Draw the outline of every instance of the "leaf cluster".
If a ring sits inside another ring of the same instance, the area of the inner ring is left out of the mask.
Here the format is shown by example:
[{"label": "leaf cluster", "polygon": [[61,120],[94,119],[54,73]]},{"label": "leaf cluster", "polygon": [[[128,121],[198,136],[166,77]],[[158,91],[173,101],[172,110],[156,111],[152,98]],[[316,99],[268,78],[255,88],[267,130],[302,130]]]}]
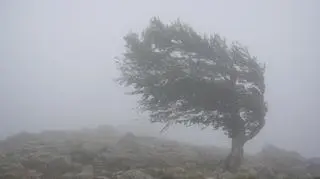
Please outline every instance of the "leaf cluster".
[{"label": "leaf cluster", "polygon": [[265,86],[264,81],[265,66],[258,63],[256,58],[250,55],[247,48],[236,42],[228,45],[225,39],[217,34],[209,36],[197,33],[188,25],[178,20],[170,24],[164,24],[157,18],[153,18],[148,26],[140,35],[136,33],[129,33],[124,37],[126,50],[122,57],[118,58],[117,63],[122,76],[117,81],[122,85],[134,87],[131,94],[141,96],[139,103],[142,110],[150,112],[150,122],[161,122],[170,125],[176,123],[181,123],[188,126],[196,124],[206,127],[210,126],[216,129],[222,129],[230,137],[240,130],[245,131],[248,140],[255,136],[264,125],[267,108],[264,99]]}]

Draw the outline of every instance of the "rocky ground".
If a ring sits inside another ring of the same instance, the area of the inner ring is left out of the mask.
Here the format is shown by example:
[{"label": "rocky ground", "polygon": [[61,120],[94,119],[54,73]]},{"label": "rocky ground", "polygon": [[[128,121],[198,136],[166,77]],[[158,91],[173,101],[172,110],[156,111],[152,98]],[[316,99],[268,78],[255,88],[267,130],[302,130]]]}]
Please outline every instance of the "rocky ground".
[{"label": "rocky ground", "polygon": [[226,157],[228,150],[210,146],[197,146],[153,137],[137,136],[132,133],[122,133],[109,126],[103,126],[96,129],[90,129],[75,131],[48,131],[37,134],[23,133],[10,137],[5,140],[0,142],[0,179],[12,179],[31,178],[56,179],[60,178],[71,179],[91,179],[95,178],[106,179],[106,178],[113,179],[229,179],[233,178],[250,179],[259,178],[263,179],[278,178],[313,178],[320,175],[320,159],[305,159],[297,153],[287,151],[271,146],[265,147],[261,152],[254,156],[246,156],[244,164],[238,173],[234,174],[223,171],[220,167],[221,161]]}]

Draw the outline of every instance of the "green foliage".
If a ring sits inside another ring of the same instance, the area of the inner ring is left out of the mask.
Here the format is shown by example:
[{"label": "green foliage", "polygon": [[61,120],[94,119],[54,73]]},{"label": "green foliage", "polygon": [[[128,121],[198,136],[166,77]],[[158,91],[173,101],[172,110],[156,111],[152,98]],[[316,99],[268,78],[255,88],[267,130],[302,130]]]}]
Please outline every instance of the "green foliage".
[{"label": "green foliage", "polygon": [[126,44],[126,50],[122,57],[117,59],[118,66],[121,72],[121,77],[118,79],[120,84],[133,87],[133,91],[130,94],[142,96],[139,102],[141,110],[150,112],[150,118],[151,122],[157,122],[166,123],[166,126],[177,123],[181,123],[188,126],[197,124],[207,127],[211,126],[215,129],[222,129],[231,138],[241,131],[245,133],[248,140],[255,136],[264,125],[267,108],[264,99],[265,86],[264,81],[264,75],[265,67],[257,62],[256,58],[251,56],[246,48],[236,42],[228,46],[225,40],[218,35],[209,36],[197,34],[190,26],[182,23],[178,20],[168,25],[163,24],[159,19],[155,18],[150,21],[149,26],[145,29],[141,35],[134,33],[129,33],[124,37]]}]

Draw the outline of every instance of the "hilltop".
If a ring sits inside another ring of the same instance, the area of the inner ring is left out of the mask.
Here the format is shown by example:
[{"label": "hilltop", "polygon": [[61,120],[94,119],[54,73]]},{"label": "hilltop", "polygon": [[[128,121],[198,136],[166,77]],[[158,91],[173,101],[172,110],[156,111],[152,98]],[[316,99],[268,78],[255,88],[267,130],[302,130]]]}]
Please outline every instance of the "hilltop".
[{"label": "hilltop", "polygon": [[287,151],[271,145],[264,147],[261,152],[254,155],[246,155],[244,164],[238,174],[232,174],[227,172],[223,172],[220,167],[222,161],[227,155],[229,151],[228,149],[211,146],[199,146],[167,139],[147,136],[137,135],[132,132],[123,131],[111,126],[102,126],[94,129],[88,129],[69,131],[64,130],[58,131],[46,131],[39,133],[21,133],[11,136],[0,142],[0,178],[22,178],[26,177],[41,178],[115,178],[119,179],[140,178],[157,178],[161,179],[170,178],[233,178],[237,177],[270,178],[288,178],[292,177],[305,178],[309,178],[320,175],[320,160],[316,158],[312,159],[307,159],[295,152]]}]

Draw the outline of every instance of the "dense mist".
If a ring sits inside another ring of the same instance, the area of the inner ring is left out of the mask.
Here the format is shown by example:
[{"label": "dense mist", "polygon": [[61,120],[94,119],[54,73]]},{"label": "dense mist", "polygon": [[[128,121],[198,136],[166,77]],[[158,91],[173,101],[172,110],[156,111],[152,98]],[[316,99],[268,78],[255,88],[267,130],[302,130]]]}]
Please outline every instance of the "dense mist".
[{"label": "dense mist", "polygon": [[[161,1],[135,0],[103,1],[98,0],[90,1],[81,0],[29,1],[18,0],[14,1],[5,0],[0,2],[0,138],[23,131],[39,131],[51,129],[76,129],[86,127],[93,127],[104,124],[129,127],[153,135],[159,135],[162,125],[156,124],[149,124],[147,116],[136,112],[136,97],[125,95],[129,89],[120,86],[113,80],[119,76],[114,59],[124,51],[123,36],[131,31],[140,32],[148,23],[151,17],[157,16],[167,23],[178,18],[194,27],[196,31],[209,34],[218,33],[230,41],[236,40],[247,46],[250,52],[262,62],[266,62],[266,98],[269,110],[267,114],[266,125],[262,130],[246,147],[248,152],[258,151],[262,145],[273,144],[286,149],[297,151],[307,157],[320,156],[319,128],[320,124],[319,118],[320,82],[316,68],[320,65],[318,48],[320,40],[319,12],[320,2],[315,0],[301,1],[297,0],[241,1],[217,1],[203,0],[197,1],[167,0]],[[207,144],[228,147],[229,140],[220,131],[202,130],[196,127],[186,128],[182,126],[174,126],[162,135],[175,139],[200,144]]]}]

